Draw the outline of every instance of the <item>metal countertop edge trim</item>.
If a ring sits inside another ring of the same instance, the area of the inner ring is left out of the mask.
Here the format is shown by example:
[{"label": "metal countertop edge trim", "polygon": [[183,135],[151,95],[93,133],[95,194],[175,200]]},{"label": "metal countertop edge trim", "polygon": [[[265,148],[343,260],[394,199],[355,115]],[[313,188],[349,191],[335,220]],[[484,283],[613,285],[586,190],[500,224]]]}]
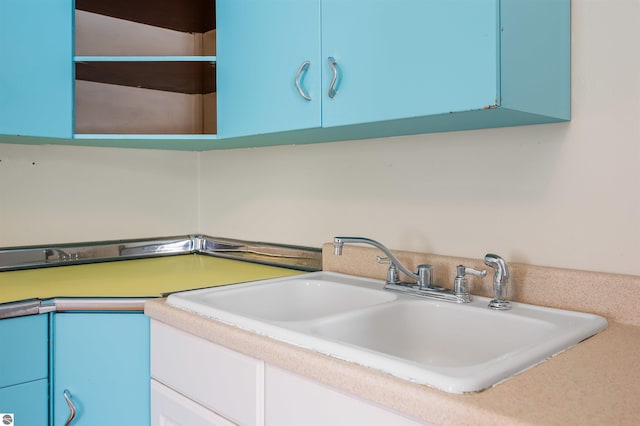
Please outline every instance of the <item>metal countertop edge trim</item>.
[{"label": "metal countertop edge trim", "polygon": [[43,300],[40,306],[39,313],[71,311],[143,311],[145,302],[154,297],[124,297],[120,298],[114,297],[90,298],[62,298],[58,298]]},{"label": "metal countertop edge trim", "polygon": [[320,248],[263,242],[257,242],[202,235],[187,235],[183,236],[163,237],[144,239],[120,240],[66,244],[46,246],[28,246],[8,248],[0,248],[0,272],[68,265],[86,264],[113,261],[158,257],[193,253],[274,266],[283,267],[311,272],[322,269],[322,252]]},{"label": "metal countertop edge trim", "polygon": [[145,302],[156,297],[126,297],[118,298],[114,297],[86,298],[64,298],[41,299],[30,299],[22,301],[4,303],[0,305],[0,320],[18,317],[56,312],[81,311],[144,311],[144,306]]},{"label": "metal countertop edge trim", "polygon": [[0,304],[0,320],[10,318],[38,314],[40,314],[41,300],[37,299],[29,299],[25,300]]}]

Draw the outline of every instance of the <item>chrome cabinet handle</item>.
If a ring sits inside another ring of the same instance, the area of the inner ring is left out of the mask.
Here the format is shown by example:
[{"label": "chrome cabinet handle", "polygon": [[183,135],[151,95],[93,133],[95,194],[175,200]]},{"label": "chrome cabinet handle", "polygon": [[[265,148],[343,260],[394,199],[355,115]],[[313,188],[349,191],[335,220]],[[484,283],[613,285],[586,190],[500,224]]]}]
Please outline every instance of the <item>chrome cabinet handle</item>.
[{"label": "chrome cabinet handle", "polygon": [[69,426],[74,419],[76,415],[76,408],[73,403],[71,399],[71,395],[69,391],[66,389],[63,391],[63,395],[68,405],[70,410],[70,414],[65,423],[65,426]]},{"label": "chrome cabinet handle", "polygon": [[304,90],[301,85],[301,79],[303,74],[309,69],[310,65],[310,61],[304,61],[298,69],[294,80],[295,86],[297,90],[301,97],[308,101],[312,100],[311,96],[307,94]]},{"label": "chrome cabinet handle", "polygon": [[333,75],[328,91],[328,95],[330,98],[334,98],[336,96],[337,92],[335,89],[336,84],[338,76],[337,64],[336,60],[332,57],[328,57],[328,61],[329,65],[330,66],[333,73]]}]

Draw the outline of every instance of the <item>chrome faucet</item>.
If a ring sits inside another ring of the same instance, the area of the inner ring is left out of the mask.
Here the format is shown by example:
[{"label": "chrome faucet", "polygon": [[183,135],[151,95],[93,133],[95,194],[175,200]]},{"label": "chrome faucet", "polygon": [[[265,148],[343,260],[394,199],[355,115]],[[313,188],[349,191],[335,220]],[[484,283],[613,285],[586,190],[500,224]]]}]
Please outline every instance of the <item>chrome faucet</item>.
[{"label": "chrome faucet", "polygon": [[[387,274],[385,289],[423,297],[459,303],[471,303],[472,297],[468,290],[468,282],[466,276],[471,275],[482,278],[487,274],[487,270],[478,270],[461,265],[456,266],[456,274],[452,291],[432,284],[432,266],[427,264],[419,265],[416,274],[403,265],[390,250],[380,243],[372,239],[361,237],[334,237],[334,255],[341,256],[344,243],[366,244],[376,247],[385,254],[384,263],[390,264]],[[494,297],[489,303],[489,308],[497,310],[508,310],[512,308],[507,298],[507,294],[510,278],[509,266],[499,255],[489,253],[484,256],[484,263],[494,269],[493,285],[494,291]],[[398,271],[402,271],[407,276],[413,279],[415,283],[400,281]],[[378,262],[382,263],[383,258],[378,257]]]},{"label": "chrome faucet", "polygon": [[490,308],[498,310],[506,310],[511,309],[510,303],[507,300],[507,291],[510,278],[510,272],[507,263],[500,256],[490,253],[485,255],[484,262],[487,266],[492,267],[495,271],[493,282],[494,292],[494,299],[490,301],[489,306]]},{"label": "chrome faucet", "polygon": [[[371,245],[381,250],[390,264],[387,274],[385,289],[421,297],[429,298],[459,303],[468,303],[472,300],[467,288],[467,281],[464,275],[472,275],[483,277],[486,275],[486,270],[480,271],[460,265],[458,268],[458,274],[454,283],[454,290],[449,290],[442,287],[434,286],[432,282],[432,266],[427,264],[419,265],[417,273],[413,273],[396,258],[392,252],[379,242],[368,238],[356,237],[334,237],[334,254],[338,256],[342,255],[342,248],[345,243],[365,244]],[[398,276],[398,269],[415,281],[415,283],[405,282],[401,281]]]}]

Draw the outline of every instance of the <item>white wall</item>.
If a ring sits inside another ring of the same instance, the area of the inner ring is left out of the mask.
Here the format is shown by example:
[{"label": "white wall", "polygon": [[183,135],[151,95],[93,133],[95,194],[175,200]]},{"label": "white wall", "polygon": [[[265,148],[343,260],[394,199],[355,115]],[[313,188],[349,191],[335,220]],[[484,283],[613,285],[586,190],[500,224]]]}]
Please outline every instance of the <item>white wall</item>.
[{"label": "white wall", "polygon": [[195,231],[197,226],[197,155],[189,152],[48,146],[28,146],[0,144],[0,247],[160,236],[188,234]]},{"label": "white wall", "polygon": [[570,123],[303,146],[290,146],[202,153],[73,147],[0,145],[0,246],[8,246],[170,235],[196,232],[238,238],[319,246],[339,234],[372,236],[392,248],[480,258],[491,250],[510,260],[543,265],[640,275],[640,54],[640,0],[573,0],[573,119]]},{"label": "white wall", "polygon": [[640,0],[573,0],[572,5],[573,120],[569,123],[304,146],[289,146],[201,153],[201,232],[214,235],[317,246],[340,234],[370,236],[393,248],[479,258],[492,250],[509,260],[542,265],[640,275],[640,25]]}]

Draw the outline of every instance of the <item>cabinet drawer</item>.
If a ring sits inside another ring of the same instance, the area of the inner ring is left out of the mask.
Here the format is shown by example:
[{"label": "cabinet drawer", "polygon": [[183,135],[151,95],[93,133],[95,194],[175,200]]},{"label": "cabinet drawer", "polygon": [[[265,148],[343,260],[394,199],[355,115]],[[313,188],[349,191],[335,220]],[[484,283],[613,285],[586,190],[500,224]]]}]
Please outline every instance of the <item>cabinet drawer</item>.
[{"label": "cabinet drawer", "polygon": [[263,379],[264,366],[263,362],[227,349],[203,339],[152,320],[151,325],[151,374],[153,378],[177,391],[200,404],[239,424],[247,425],[262,424],[263,410]]},{"label": "cabinet drawer", "polygon": [[267,364],[265,371],[265,426],[322,426],[326,425],[339,426],[365,425],[370,426],[436,426],[429,423],[422,423],[415,419],[411,419],[396,412],[326,386],[314,381]]},{"label": "cabinet drawer", "polygon": [[5,387],[0,389],[0,413],[11,413],[14,417],[14,423],[18,425],[46,425],[48,420],[48,380],[43,379],[14,386]]},{"label": "cabinet drawer", "polygon": [[151,426],[175,425],[176,426],[234,426],[234,424],[222,417],[167,387],[154,380],[151,380]]},{"label": "cabinet drawer", "polygon": [[34,315],[0,320],[0,388],[45,378],[47,377],[48,353],[48,315]]}]

